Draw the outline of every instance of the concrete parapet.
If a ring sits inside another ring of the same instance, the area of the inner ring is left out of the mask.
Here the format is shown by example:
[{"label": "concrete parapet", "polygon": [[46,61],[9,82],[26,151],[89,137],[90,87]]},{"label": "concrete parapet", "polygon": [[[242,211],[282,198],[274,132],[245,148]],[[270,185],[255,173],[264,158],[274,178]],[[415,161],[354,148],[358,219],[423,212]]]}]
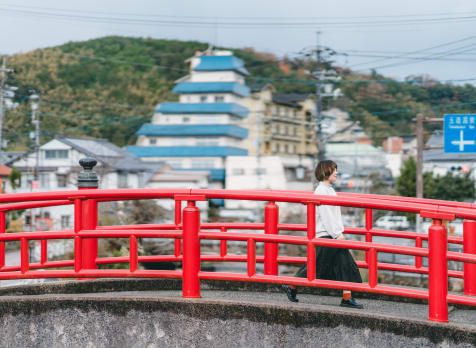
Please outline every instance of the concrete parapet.
[{"label": "concrete parapet", "polygon": [[[42,346],[67,347],[87,346],[102,347],[272,347],[330,346],[335,347],[353,346],[396,347],[432,347],[436,346],[469,347],[476,345],[476,326],[458,323],[442,324],[411,317],[406,318],[396,315],[373,313],[320,305],[293,304],[287,301],[283,294],[274,292],[278,287],[262,284],[239,284],[230,289],[230,283],[218,282],[202,282],[203,299],[181,299],[181,281],[156,279],[152,280],[138,279],[134,280],[104,280],[59,282],[0,289],[0,329],[4,333],[0,347],[21,347]],[[247,291],[238,290],[240,286],[247,287]]]}]

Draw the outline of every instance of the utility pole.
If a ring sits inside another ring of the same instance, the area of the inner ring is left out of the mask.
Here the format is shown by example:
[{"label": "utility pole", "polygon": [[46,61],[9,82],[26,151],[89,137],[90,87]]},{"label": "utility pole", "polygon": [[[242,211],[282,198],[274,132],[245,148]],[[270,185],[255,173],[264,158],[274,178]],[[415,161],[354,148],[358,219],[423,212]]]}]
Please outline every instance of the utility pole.
[{"label": "utility pole", "polygon": [[[35,126],[35,131],[34,135],[35,139],[35,147],[36,157],[34,173],[34,177],[31,188],[33,192],[33,183],[37,183],[36,184],[39,189],[39,156],[40,138],[39,140],[40,132],[39,107],[39,96],[35,93],[30,96],[32,114],[31,121]],[[32,232],[34,229],[34,219],[35,217],[33,212],[34,208],[30,210],[31,214],[30,219],[31,223],[30,227]]]},{"label": "utility pole", "polygon": [[[424,146],[423,129],[423,125],[424,117],[422,113],[418,113],[416,119],[417,123],[416,128],[417,150],[416,173],[416,198],[423,198],[423,154]],[[418,234],[421,230],[421,216],[417,214],[416,219],[416,231]]]},{"label": "utility pole", "polygon": [[39,178],[39,159],[40,137],[40,129],[39,106],[39,96],[36,94],[32,94],[30,97],[31,102],[32,116],[31,122],[35,127],[35,145],[36,159],[34,175],[35,180],[39,184],[38,180]]},{"label": "utility pole", "polygon": [[2,133],[3,129],[3,123],[5,112],[4,105],[5,83],[6,79],[6,75],[7,73],[12,71],[11,69],[7,69],[6,66],[6,59],[7,58],[3,57],[2,62],[2,66],[0,70],[1,75],[0,82],[0,163],[4,162],[3,161],[3,153],[2,149],[3,141]]},{"label": "utility pole", "polygon": [[316,143],[317,147],[316,160],[316,166],[319,161],[325,160],[325,141],[323,137],[322,126],[322,107],[321,84],[321,72],[320,68],[321,62],[321,50],[319,38],[320,34],[320,31],[317,31],[317,44],[315,52],[316,54],[316,69],[315,73],[316,83],[316,88],[315,92],[316,98],[316,115],[315,119],[316,125]]}]

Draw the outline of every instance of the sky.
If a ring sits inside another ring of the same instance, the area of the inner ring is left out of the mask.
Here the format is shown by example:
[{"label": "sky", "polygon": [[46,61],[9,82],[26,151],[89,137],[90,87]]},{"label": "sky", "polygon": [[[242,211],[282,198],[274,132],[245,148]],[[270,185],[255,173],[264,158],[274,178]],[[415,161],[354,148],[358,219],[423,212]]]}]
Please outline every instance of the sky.
[{"label": "sky", "polygon": [[466,0],[401,0],[397,1],[367,0],[334,0],[330,1],[314,0],[243,0],[237,1],[211,0],[189,1],[181,0],[168,1],[160,0],[85,0],[77,1],[41,0],[0,0],[0,54],[23,53],[35,49],[59,45],[72,41],[80,41],[112,35],[165,39],[194,40],[232,48],[252,47],[258,51],[273,53],[279,57],[295,57],[313,49],[318,45],[332,49],[337,53],[332,56],[337,65],[348,67],[356,71],[367,73],[374,69],[379,73],[400,80],[413,75],[428,75],[437,79],[454,83],[476,83],[476,32],[474,25],[476,21],[476,1]]}]

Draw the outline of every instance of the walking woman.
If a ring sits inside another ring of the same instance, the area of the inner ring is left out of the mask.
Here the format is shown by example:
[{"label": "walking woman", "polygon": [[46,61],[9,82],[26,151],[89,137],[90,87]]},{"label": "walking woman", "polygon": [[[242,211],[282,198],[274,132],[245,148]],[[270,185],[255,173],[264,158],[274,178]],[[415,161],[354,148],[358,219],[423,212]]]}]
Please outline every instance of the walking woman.
[{"label": "walking woman", "polygon": [[[362,283],[362,281],[359,270],[353,258],[348,249],[344,248],[336,248],[330,247],[316,246],[316,278],[320,279]],[[344,229],[341,214],[340,207],[328,205],[316,205],[316,237],[321,238],[336,239],[345,240],[343,233]],[[314,193],[318,195],[329,195],[336,196],[336,193],[331,184],[337,180],[337,165],[332,161],[326,160],[318,163],[315,172],[315,176],[318,182],[318,185]],[[359,303],[351,296],[351,292],[344,290],[342,300],[340,306],[360,309],[364,306]],[[283,285],[282,288],[290,301],[298,303],[296,286],[291,285]],[[307,264],[304,264],[296,273],[296,277],[307,278]]]}]

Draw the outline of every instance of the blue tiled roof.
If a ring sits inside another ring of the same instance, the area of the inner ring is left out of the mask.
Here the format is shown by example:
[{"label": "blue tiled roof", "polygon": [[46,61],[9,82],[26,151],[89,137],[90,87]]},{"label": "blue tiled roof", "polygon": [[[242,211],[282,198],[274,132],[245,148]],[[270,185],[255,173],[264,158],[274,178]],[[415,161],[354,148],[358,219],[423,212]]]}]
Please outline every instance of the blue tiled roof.
[{"label": "blue tiled roof", "polygon": [[170,102],[166,102],[158,105],[155,111],[158,113],[167,114],[232,114],[243,118],[248,116],[248,109],[240,105],[233,103],[186,103]]},{"label": "blue tiled roof", "polygon": [[225,169],[207,168],[192,168],[188,169],[180,168],[173,168],[173,170],[188,171],[209,171],[210,173],[210,179],[213,181],[224,181],[226,176],[226,174]]},{"label": "blue tiled roof", "polygon": [[196,71],[217,71],[232,70],[244,75],[250,75],[246,69],[242,60],[236,57],[229,55],[231,56],[202,56],[200,59],[200,63],[193,69]]},{"label": "blue tiled roof", "polygon": [[233,93],[239,96],[248,97],[250,93],[250,88],[243,84],[236,82],[181,82],[174,87],[173,92],[182,94],[199,93]]},{"label": "blue tiled roof", "polygon": [[127,146],[126,151],[139,157],[215,157],[238,156],[248,156],[248,151],[243,149],[225,146]]},{"label": "blue tiled roof", "polygon": [[167,125],[147,124],[143,124],[139,130],[134,135],[157,136],[229,136],[242,139],[247,138],[248,134],[248,130],[244,128],[235,125],[221,124],[206,124],[180,125]]}]

